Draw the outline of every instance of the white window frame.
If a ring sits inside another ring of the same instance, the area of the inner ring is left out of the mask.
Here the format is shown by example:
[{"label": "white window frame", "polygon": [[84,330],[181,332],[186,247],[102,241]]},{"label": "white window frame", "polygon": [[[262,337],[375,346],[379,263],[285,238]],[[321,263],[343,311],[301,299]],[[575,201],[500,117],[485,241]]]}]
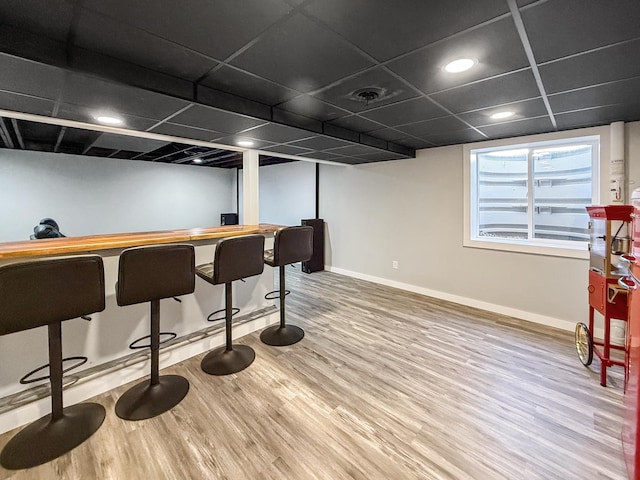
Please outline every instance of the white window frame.
[{"label": "white window frame", "polygon": [[[526,137],[522,139],[513,139],[475,144],[465,144],[463,150],[464,214],[464,229],[463,246],[467,247],[554,256],[577,258],[588,258],[588,242],[574,242],[558,240],[540,239],[508,239],[496,237],[478,237],[477,230],[476,205],[472,205],[471,201],[475,198],[477,181],[475,175],[476,171],[473,165],[472,152],[525,149],[539,148],[546,146],[557,146],[582,142],[594,143],[600,148],[595,148],[592,163],[592,198],[593,204],[600,204],[600,177],[601,151],[603,147],[603,137],[598,133],[591,135],[576,135],[577,132],[564,132],[562,136],[553,135],[551,139],[543,136]],[[533,200],[531,192],[532,182],[528,181],[529,189],[528,195],[530,223],[532,212],[531,204]],[[528,179],[532,176],[532,162],[529,156]]]}]

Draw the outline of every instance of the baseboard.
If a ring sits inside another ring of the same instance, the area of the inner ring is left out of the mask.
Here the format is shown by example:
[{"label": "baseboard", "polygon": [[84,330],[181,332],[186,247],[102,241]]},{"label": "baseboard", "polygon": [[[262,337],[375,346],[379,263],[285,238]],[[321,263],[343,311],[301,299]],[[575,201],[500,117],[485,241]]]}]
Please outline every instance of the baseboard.
[{"label": "baseboard", "polygon": [[[132,381],[142,378],[150,374],[150,357],[146,355],[129,360],[125,359],[114,366],[95,374],[87,376],[64,388],[64,405],[69,406],[86,400]],[[225,344],[224,328],[216,328],[215,333],[209,334],[210,328],[190,335],[188,341],[177,342],[173,345],[168,346],[160,351],[160,364],[163,369],[181,362],[217,347]],[[19,405],[10,409],[0,415],[0,434],[37,420],[51,412],[51,401],[48,394],[34,401],[25,402],[20,393],[15,395],[15,403]],[[279,321],[279,310],[271,309],[269,313],[244,322],[240,319],[234,321],[234,339],[238,339],[255,331],[260,330]]]},{"label": "baseboard", "polygon": [[[462,305],[472,307],[491,312],[513,317],[527,321],[568,331],[574,331],[575,327],[575,323],[565,320],[538,314],[501,305],[430,289],[392,280],[360,273],[330,266],[324,266],[328,271],[363,280],[407,291],[448,301]],[[603,333],[596,330],[596,335]]]}]

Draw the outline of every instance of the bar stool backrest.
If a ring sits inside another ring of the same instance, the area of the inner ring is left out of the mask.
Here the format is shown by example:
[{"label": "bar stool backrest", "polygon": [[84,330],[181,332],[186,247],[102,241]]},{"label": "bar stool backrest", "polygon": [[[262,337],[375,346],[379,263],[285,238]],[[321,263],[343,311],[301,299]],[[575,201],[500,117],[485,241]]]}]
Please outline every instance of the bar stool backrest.
[{"label": "bar stool backrest", "polygon": [[246,236],[226,238],[222,240],[217,244],[214,256],[214,262],[213,283],[218,284],[229,283],[233,281],[261,274],[264,269],[264,263],[263,259],[265,238],[261,235],[246,235]]},{"label": "bar stool backrest", "polygon": [[290,227],[286,227],[276,231],[274,245],[274,265],[281,266],[302,261],[306,261],[310,259],[313,253],[313,227],[309,226],[294,226]]},{"label": "bar stool backrest", "polygon": [[104,269],[102,257],[95,255],[47,258],[33,261],[11,264],[0,267],[0,335],[9,334],[91,314],[105,309]]},{"label": "bar stool backrest", "polygon": [[195,288],[195,257],[193,245],[181,244],[173,245],[160,245],[137,247],[124,250],[119,257],[118,280],[116,287],[116,298],[118,306],[123,306],[141,303],[188,294],[193,292]]}]

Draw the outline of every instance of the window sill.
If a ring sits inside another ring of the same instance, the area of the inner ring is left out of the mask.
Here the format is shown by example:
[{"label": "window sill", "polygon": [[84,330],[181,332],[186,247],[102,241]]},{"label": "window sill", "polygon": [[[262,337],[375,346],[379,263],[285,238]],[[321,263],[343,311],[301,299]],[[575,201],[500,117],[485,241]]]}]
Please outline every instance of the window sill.
[{"label": "window sill", "polygon": [[465,239],[462,246],[466,247],[495,250],[509,252],[549,256],[570,258],[583,259],[589,259],[589,254],[587,246],[565,246],[561,247],[542,243],[528,243],[524,242],[520,243],[503,242],[498,239],[494,240],[485,240]]}]

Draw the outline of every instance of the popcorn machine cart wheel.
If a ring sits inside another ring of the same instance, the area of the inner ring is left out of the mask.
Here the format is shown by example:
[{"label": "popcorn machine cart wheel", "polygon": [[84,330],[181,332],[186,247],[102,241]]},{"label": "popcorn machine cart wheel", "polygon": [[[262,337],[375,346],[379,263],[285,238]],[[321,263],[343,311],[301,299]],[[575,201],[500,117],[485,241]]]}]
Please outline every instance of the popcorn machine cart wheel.
[{"label": "popcorn machine cart wheel", "polygon": [[[594,353],[601,361],[600,384],[606,387],[607,380],[606,376],[607,368],[611,366],[625,366],[625,359],[621,360],[612,358],[611,354],[613,350],[620,350],[626,353],[625,346],[611,343],[611,320],[616,319],[626,322],[628,314],[627,297],[628,289],[617,282],[624,273],[616,270],[616,266],[621,256],[629,253],[629,240],[632,206],[619,205],[615,206],[591,206],[587,208],[590,219],[589,223],[590,241],[589,245],[590,261],[588,293],[589,303],[589,324],[577,323],[575,330],[575,345],[580,360],[586,367],[592,363]],[[601,340],[594,338],[594,314],[597,310],[603,317],[604,336]],[[625,380],[627,372],[625,367]]]}]

